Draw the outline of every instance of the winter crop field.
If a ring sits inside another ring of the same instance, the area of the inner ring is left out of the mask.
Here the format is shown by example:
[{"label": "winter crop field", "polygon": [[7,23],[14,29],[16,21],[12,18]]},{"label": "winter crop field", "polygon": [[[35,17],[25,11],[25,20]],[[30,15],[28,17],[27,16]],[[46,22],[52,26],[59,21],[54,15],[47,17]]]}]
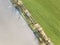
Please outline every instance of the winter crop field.
[{"label": "winter crop field", "polygon": [[42,26],[44,30],[47,35],[52,41],[54,44],[55,45],[60,45],[60,0],[23,0],[23,2],[27,9],[29,10],[33,17],[36,21],[37,22]]}]

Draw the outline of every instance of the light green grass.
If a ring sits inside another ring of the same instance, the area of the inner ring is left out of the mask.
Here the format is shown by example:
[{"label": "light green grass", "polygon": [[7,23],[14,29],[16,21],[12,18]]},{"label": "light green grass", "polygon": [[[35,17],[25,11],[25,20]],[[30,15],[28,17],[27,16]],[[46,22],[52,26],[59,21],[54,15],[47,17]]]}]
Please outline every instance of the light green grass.
[{"label": "light green grass", "polygon": [[27,9],[29,10],[33,17],[43,28],[45,32],[48,36],[49,38],[50,36],[50,38],[54,44],[55,45],[60,45],[60,0],[22,0]]}]

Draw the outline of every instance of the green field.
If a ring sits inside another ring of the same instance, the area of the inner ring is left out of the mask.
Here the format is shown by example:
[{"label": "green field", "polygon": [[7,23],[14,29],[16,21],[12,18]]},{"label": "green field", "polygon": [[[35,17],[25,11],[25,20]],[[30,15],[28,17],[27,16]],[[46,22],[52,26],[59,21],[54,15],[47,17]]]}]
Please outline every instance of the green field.
[{"label": "green field", "polygon": [[60,0],[22,0],[27,9],[29,10],[33,17],[43,28],[48,37],[51,39],[54,44],[55,45],[60,45]]}]

